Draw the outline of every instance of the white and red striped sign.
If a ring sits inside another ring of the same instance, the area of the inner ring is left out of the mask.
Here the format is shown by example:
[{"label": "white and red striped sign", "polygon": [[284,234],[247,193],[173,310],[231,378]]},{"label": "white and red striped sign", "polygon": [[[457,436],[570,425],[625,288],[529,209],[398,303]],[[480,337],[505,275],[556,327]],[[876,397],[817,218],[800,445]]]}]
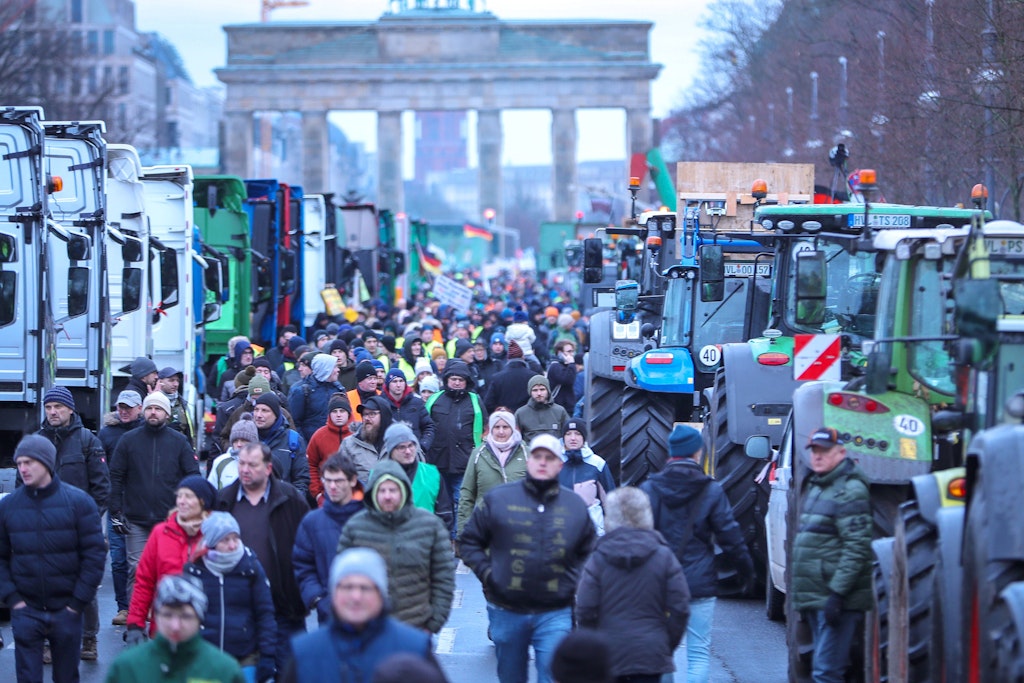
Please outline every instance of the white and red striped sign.
[{"label": "white and red striped sign", "polygon": [[821,334],[817,335],[803,334],[797,334],[794,338],[794,358],[793,363],[795,379],[799,381],[814,380],[833,380],[837,381],[841,379],[841,345],[840,336],[836,334]]}]

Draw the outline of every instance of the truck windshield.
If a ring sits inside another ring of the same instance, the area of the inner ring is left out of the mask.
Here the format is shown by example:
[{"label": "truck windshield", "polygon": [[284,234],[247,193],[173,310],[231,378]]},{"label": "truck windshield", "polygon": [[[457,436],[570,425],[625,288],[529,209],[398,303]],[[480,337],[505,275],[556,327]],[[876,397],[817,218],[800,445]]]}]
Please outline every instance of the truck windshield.
[{"label": "truck windshield", "polygon": [[[876,254],[867,252],[851,253],[847,248],[850,242],[834,240],[826,237],[799,237],[790,246],[788,257],[791,261],[787,276],[786,312],[788,324],[799,332],[833,334],[846,333],[854,337],[857,343],[873,334],[880,276],[876,270]],[[795,266],[797,253],[816,248],[825,253],[827,286],[826,310],[823,323],[819,326],[799,325],[795,323]]]},{"label": "truck windshield", "polygon": [[702,302],[697,298],[694,314],[694,336],[692,348],[699,349],[709,345],[746,341],[745,331],[746,305],[748,296],[747,289],[752,280],[746,277],[725,279],[725,294],[723,300],[718,302]]}]

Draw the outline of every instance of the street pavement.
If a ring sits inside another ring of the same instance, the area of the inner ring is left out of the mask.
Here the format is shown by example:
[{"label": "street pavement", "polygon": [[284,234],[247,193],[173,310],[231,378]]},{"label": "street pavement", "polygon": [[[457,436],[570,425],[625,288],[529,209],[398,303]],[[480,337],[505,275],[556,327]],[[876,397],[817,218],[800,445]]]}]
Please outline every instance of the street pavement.
[{"label": "street pavement", "polygon": [[[784,625],[766,620],[762,601],[719,600],[716,606],[712,639],[712,658],[711,683],[754,683],[786,681],[786,650]],[[496,680],[493,647],[487,637],[486,605],[477,578],[460,562],[456,580],[456,591],[452,614],[447,625],[435,639],[437,656],[451,683],[478,683]],[[100,608],[99,661],[82,663],[80,669],[82,683],[97,683],[103,681],[109,664],[124,647],[122,637],[125,628],[112,626],[110,620],[116,612],[108,566],[99,594]],[[8,622],[3,622],[0,627],[6,645],[0,656],[0,681],[15,681],[13,636]],[[685,663],[683,650],[676,653],[677,674],[674,681],[685,682]],[[315,616],[308,621],[309,629],[316,628]],[[531,664],[531,682],[536,680]],[[49,666],[45,679],[50,680]]]}]

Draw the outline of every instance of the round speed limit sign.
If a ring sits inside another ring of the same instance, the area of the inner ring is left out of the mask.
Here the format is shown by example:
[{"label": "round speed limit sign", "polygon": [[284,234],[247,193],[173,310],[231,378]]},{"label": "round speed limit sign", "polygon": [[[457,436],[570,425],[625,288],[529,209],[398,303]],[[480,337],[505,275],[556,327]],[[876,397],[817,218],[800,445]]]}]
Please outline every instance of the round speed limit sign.
[{"label": "round speed limit sign", "polygon": [[717,345],[706,345],[699,350],[698,357],[701,363],[707,366],[715,366],[721,361],[721,351]]}]

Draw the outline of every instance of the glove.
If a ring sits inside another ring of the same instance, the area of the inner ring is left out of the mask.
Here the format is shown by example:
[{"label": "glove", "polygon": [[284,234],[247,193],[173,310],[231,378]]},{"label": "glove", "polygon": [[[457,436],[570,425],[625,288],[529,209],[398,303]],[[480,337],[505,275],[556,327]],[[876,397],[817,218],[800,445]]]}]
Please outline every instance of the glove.
[{"label": "glove", "polygon": [[124,635],[124,640],[128,648],[145,643],[147,639],[144,629],[134,626],[129,626]]},{"label": "glove", "polygon": [[122,513],[117,513],[111,512],[110,515],[111,526],[113,531],[118,534],[124,536],[128,535],[129,531],[128,523]]},{"label": "glove", "polygon": [[836,593],[832,593],[827,600],[824,610],[824,615],[826,623],[830,626],[838,626],[843,609],[843,597]]}]

